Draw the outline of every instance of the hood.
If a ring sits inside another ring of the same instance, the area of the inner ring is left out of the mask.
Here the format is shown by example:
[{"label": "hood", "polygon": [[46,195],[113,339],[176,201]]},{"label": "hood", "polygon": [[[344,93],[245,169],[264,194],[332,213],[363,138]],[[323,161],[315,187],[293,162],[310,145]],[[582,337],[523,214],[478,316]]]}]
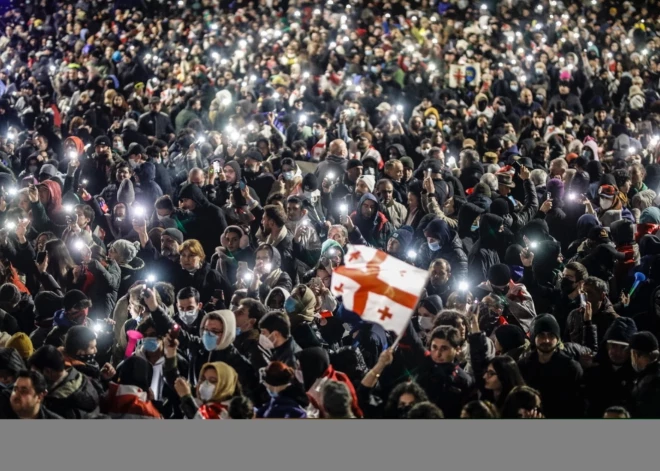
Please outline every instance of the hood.
[{"label": "hood", "polygon": [[46,187],[49,193],[49,199],[46,209],[50,212],[56,211],[60,211],[62,206],[62,190],[59,184],[52,180],[46,180],[41,183],[37,186]]},{"label": "hood", "polygon": [[310,288],[306,288],[303,297],[298,300],[300,304],[298,309],[294,312],[288,313],[293,329],[295,327],[304,321],[311,322],[314,320],[314,316],[316,305],[316,297]]},{"label": "hood", "polygon": [[[391,149],[395,149],[398,153],[399,154],[399,158],[406,156],[405,148],[400,144],[393,144],[387,148],[388,154]],[[387,160],[389,160],[389,154],[386,159]]]},{"label": "hood", "polygon": [[599,160],[598,146],[596,142],[592,140],[590,140],[585,143],[584,142],[584,146],[589,148],[592,152],[594,156],[594,160]]},{"label": "hood", "polygon": [[650,234],[648,234],[643,236],[639,242],[639,249],[642,256],[652,255],[656,255],[660,254],[660,237]]},{"label": "hood", "polygon": [[117,373],[118,374],[118,378],[117,382],[121,385],[129,386],[135,386],[147,392],[151,386],[153,374],[153,367],[148,361],[138,356],[131,356],[119,365]]},{"label": "hood", "polygon": [[227,162],[223,165],[226,167],[228,166],[233,169],[236,175],[236,182],[239,182],[242,178],[242,171],[240,165],[234,160]]},{"label": "hood", "polygon": [[525,139],[520,142],[520,151],[522,156],[532,158],[534,154],[534,152],[533,152],[536,147],[536,143],[534,139],[528,138],[529,139]]},{"label": "hood", "polygon": [[596,216],[589,214],[584,214],[578,219],[577,224],[577,235],[579,239],[586,238],[592,228],[601,226]]},{"label": "hood", "polygon": [[134,258],[127,264],[120,265],[120,268],[122,271],[127,270],[130,272],[136,272],[142,270],[145,266],[145,262],[140,258],[136,256],[135,258]]},{"label": "hood", "polygon": [[156,179],[156,168],[154,164],[150,162],[145,162],[147,163],[142,164],[139,169],[137,173],[141,183],[152,182]]},{"label": "hood", "polygon": [[76,136],[72,136],[67,138],[66,138],[63,143],[63,147],[66,147],[67,144],[72,143],[75,147],[78,154],[81,155],[84,153],[84,144],[82,140],[78,137]]},{"label": "hood", "polygon": [[472,204],[481,209],[481,212],[485,212],[489,210],[492,203],[492,199],[480,193],[474,194],[474,193],[468,197],[467,201]]},{"label": "hood", "polygon": [[53,318],[53,327],[70,327],[76,325],[66,317],[66,311],[63,309],[59,309],[61,310],[56,311]]},{"label": "hood", "polygon": [[285,300],[291,296],[289,295],[291,295],[289,291],[282,287],[277,286],[271,289],[265,299],[264,304],[267,307],[271,296],[275,291],[280,292],[283,294]]},{"label": "hood", "polygon": [[317,379],[321,378],[330,365],[330,359],[326,350],[321,347],[311,347],[303,350],[297,355],[300,363],[300,367],[303,374],[303,378],[305,391],[308,391],[316,381]]},{"label": "hood", "polygon": [[[381,209],[379,200],[371,193],[365,193],[360,199],[357,208],[356,215],[358,222],[371,222],[371,223],[375,222]],[[365,201],[372,200],[376,205],[376,211],[375,211],[371,221],[366,221],[362,215],[361,208]]]},{"label": "hood", "polygon": [[476,205],[468,202],[461,207],[458,214],[458,233],[460,238],[471,236],[472,232],[471,229],[472,225],[476,218],[484,213],[483,209]]},{"label": "hood", "polygon": [[643,210],[640,216],[640,223],[653,224],[660,224],[660,208],[654,207],[650,207]]},{"label": "hood", "polygon": [[207,370],[205,369],[211,368],[215,370],[218,380],[215,386],[214,393],[208,402],[213,402],[220,403],[228,400],[234,396],[238,383],[238,376],[234,368],[223,362],[213,362],[211,363],[205,363],[200,370],[200,385],[202,373]]},{"label": "hood", "polygon": [[236,337],[236,322],[234,313],[229,310],[217,310],[206,314],[200,324],[200,337],[203,333],[203,327],[209,314],[216,314],[220,316],[222,320],[224,328],[222,337],[219,344],[216,346],[215,350],[224,350],[230,346],[234,341]]},{"label": "hood", "polygon": [[184,186],[181,190],[179,195],[179,199],[185,198],[194,201],[197,206],[205,207],[209,205],[210,203],[204,194],[201,188],[200,188],[195,184],[189,183]]},{"label": "hood", "polygon": [[132,181],[129,179],[124,179],[120,184],[117,193],[117,202],[122,203],[128,206],[132,205],[135,200],[135,192]]},{"label": "hood", "polygon": [[8,371],[15,375],[22,370],[26,369],[26,366],[23,360],[17,350],[13,348],[0,348],[0,369]]},{"label": "hood", "polygon": [[627,244],[634,242],[635,228],[632,222],[626,219],[621,219],[621,220],[613,222],[610,227],[611,236],[613,240],[617,246]]},{"label": "hood", "polygon": [[479,225],[479,238],[483,247],[486,248],[493,248],[497,247],[497,238],[500,233],[499,230],[504,223],[504,219],[502,217],[488,213],[481,215]]},{"label": "hood", "polygon": [[521,233],[531,240],[539,241],[544,240],[551,239],[548,226],[546,220],[537,219],[533,219],[522,228]]},{"label": "hood", "polygon": [[453,234],[447,223],[443,220],[438,218],[430,222],[426,227],[423,234],[427,237],[431,237],[436,239],[440,242],[441,248],[446,246],[450,244],[453,238]]},{"label": "hood", "polygon": [[281,267],[282,258],[280,253],[278,249],[269,244],[264,243],[259,245],[259,248],[265,248],[269,250],[271,255],[272,271]]}]

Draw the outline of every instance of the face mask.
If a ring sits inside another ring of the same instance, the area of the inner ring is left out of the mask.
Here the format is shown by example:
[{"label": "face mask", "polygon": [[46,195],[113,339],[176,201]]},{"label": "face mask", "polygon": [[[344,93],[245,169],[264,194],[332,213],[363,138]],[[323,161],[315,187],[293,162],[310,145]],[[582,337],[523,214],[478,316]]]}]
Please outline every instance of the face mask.
[{"label": "face mask", "polygon": [[165,216],[157,215],[157,219],[162,222],[162,221],[170,218],[170,216]]},{"label": "face mask", "polygon": [[471,227],[471,231],[473,232],[478,231],[479,227],[479,225],[472,225]]},{"label": "face mask", "polygon": [[539,68],[538,68],[534,70],[537,75],[542,75],[544,72],[544,70]]},{"label": "face mask", "polygon": [[153,337],[148,337],[143,339],[143,349],[148,352],[152,353],[157,351],[159,347],[159,343],[157,338]]},{"label": "face mask", "polygon": [[217,335],[207,331],[204,331],[203,336],[202,334],[202,339],[204,347],[209,352],[215,349],[217,345],[218,336]]},{"label": "face mask", "polygon": [[437,123],[435,119],[427,119],[426,122],[427,127],[431,127],[431,128],[435,127]]},{"label": "face mask", "polygon": [[269,350],[271,350],[275,348],[274,344],[273,343],[269,338],[262,334],[260,334],[259,341],[259,345],[263,348]]},{"label": "face mask", "polygon": [[613,205],[613,199],[609,199],[601,197],[600,200],[600,206],[603,210],[607,210],[611,208]]},{"label": "face mask", "polygon": [[302,370],[298,369],[296,369],[294,375],[296,379],[300,384],[304,384],[304,379]]},{"label": "face mask", "polygon": [[507,110],[506,106],[500,105],[499,108],[501,113],[505,114],[507,111]]},{"label": "face mask", "polygon": [[516,92],[520,89],[519,88],[517,85],[511,85],[510,88],[511,91]]},{"label": "face mask", "polygon": [[544,99],[543,95],[536,95],[535,97],[535,101],[540,102],[538,103],[543,103]]},{"label": "face mask", "polygon": [[292,180],[294,177],[294,172],[290,171],[286,172],[283,172],[282,174],[284,179],[288,181]]},{"label": "face mask", "polygon": [[295,299],[291,297],[290,297],[285,301],[284,306],[285,311],[289,314],[293,314],[298,310],[299,306],[299,302]]},{"label": "face mask", "polygon": [[575,283],[569,279],[563,278],[560,283],[560,288],[562,293],[566,295],[574,291],[575,287]]},{"label": "face mask", "polygon": [[275,398],[279,396],[279,393],[271,390],[269,389],[266,390],[271,398]]},{"label": "face mask", "polygon": [[443,125],[443,130],[446,134],[450,134],[451,132],[451,127],[448,125]]},{"label": "face mask", "polygon": [[199,398],[204,402],[208,402],[212,398],[216,388],[215,386],[207,381],[205,381],[199,385]]},{"label": "face mask", "polygon": [[193,324],[193,323],[196,319],[198,314],[198,310],[196,308],[195,310],[189,311],[183,311],[179,312],[179,317],[183,320],[185,324],[189,326]]},{"label": "face mask", "polygon": [[315,197],[313,196],[313,192],[303,192],[304,195],[307,200],[311,201],[315,200]]},{"label": "face mask", "polygon": [[423,316],[418,317],[420,328],[425,331],[429,331],[432,330],[433,326],[433,322],[432,318]]},{"label": "face mask", "polygon": [[136,161],[129,159],[128,162],[131,169],[135,170],[139,165]]},{"label": "face mask", "polygon": [[318,138],[319,137],[322,135],[322,131],[318,129],[314,129],[313,132],[314,136]]},{"label": "face mask", "polygon": [[477,103],[477,106],[478,110],[483,112],[486,108],[487,106],[487,102],[483,100]]},{"label": "face mask", "polygon": [[91,363],[95,362],[95,355],[93,354],[88,354],[86,355],[77,355],[77,359],[78,359],[84,363]]},{"label": "face mask", "polygon": [[370,69],[371,73],[376,74],[378,73],[378,67],[376,66],[371,66]]},{"label": "face mask", "polygon": [[438,251],[440,248],[441,247],[439,242],[428,242],[428,246],[431,251]]},{"label": "face mask", "polygon": [[365,50],[365,56],[370,56],[374,53],[373,52],[372,50]]},{"label": "face mask", "polygon": [[406,418],[408,414],[412,407],[412,405],[406,405],[404,406],[398,406],[397,409],[397,414],[398,418]]},{"label": "face mask", "polygon": [[28,172],[31,173],[35,173],[37,170],[37,166],[29,166],[28,168]]}]

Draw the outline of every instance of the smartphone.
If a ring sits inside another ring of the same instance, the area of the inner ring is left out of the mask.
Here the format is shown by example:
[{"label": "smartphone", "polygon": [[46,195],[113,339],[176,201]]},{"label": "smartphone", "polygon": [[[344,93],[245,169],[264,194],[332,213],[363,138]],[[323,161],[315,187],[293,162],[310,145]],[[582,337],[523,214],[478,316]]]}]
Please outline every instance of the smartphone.
[{"label": "smartphone", "polygon": [[217,162],[213,162],[213,170],[215,173],[219,173],[220,171],[220,163],[216,161]]},{"label": "smartphone", "polygon": [[215,289],[213,292],[212,297],[219,300],[224,300],[224,291],[221,289]]},{"label": "smartphone", "polygon": [[244,190],[246,187],[246,185],[244,181],[240,181],[239,184],[239,188],[240,190]]},{"label": "smartphone", "polygon": [[66,216],[66,221],[68,225],[70,225],[77,224],[78,220],[78,216],[77,213],[73,212],[72,214]]},{"label": "smartphone", "polygon": [[247,262],[238,261],[238,270],[247,270],[248,268]]},{"label": "smartphone", "polygon": [[178,339],[180,331],[180,327],[178,324],[174,324],[174,326],[170,329],[169,334],[170,339],[169,346],[171,347],[175,347],[176,343],[174,341]]},{"label": "smartphone", "polygon": [[585,307],[587,302],[587,299],[585,294],[584,293],[580,293],[580,301],[581,307]]},{"label": "smartphone", "polygon": [[100,208],[103,212],[104,214],[108,214],[109,212],[109,208],[107,204],[103,198],[101,197],[97,197],[97,200]]},{"label": "smartphone", "polygon": [[42,251],[37,254],[36,263],[38,264],[42,264],[46,258],[47,254],[47,252],[46,251]]},{"label": "smartphone", "polygon": [[432,174],[432,169],[428,168],[430,169],[427,169],[427,178],[431,178]]},{"label": "smartphone", "polygon": [[546,199],[548,200],[552,200],[552,197],[550,192],[547,192],[546,195]]}]

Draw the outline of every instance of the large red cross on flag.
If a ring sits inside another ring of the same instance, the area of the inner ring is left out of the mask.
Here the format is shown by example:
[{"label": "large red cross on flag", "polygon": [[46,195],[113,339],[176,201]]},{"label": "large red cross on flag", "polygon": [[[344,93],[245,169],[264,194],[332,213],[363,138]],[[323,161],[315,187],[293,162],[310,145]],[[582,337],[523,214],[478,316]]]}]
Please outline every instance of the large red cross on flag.
[{"label": "large red cross on flag", "polygon": [[380,324],[388,331],[392,331],[399,335],[404,331],[426,283],[428,273],[374,248],[359,245],[350,246],[344,264],[333,271],[331,289],[334,296],[342,296],[344,307],[361,316],[364,320]]}]

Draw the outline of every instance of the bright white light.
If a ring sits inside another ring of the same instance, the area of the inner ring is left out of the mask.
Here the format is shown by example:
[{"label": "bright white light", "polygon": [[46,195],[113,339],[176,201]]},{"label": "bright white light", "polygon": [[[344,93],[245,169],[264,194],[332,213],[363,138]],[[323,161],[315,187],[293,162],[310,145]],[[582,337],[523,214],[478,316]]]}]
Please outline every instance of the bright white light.
[{"label": "bright white light", "polygon": [[428,66],[428,70],[431,72],[435,71],[436,69],[436,65],[434,64],[429,64]]},{"label": "bright white light", "polygon": [[334,172],[328,172],[327,177],[330,180],[334,180],[335,176]]},{"label": "bright white light", "polygon": [[482,9],[480,10],[487,10],[487,8],[488,8],[486,4],[482,4],[480,8]]},{"label": "bright white light", "polygon": [[265,270],[268,272],[270,272],[272,269],[272,263],[266,263],[264,266]]},{"label": "bright white light", "polygon": [[408,258],[411,259],[415,259],[417,256],[417,252],[413,250],[408,250],[407,255]]},{"label": "bright white light", "polygon": [[11,187],[8,189],[8,193],[10,196],[14,196],[17,195],[18,191],[19,190],[15,187]]},{"label": "bright white light", "polygon": [[156,278],[155,275],[151,274],[149,274],[146,279],[146,281],[150,283],[154,283],[156,282]]},{"label": "bright white light", "polygon": [[530,243],[530,247],[533,249],[536,249],[538,246],[538,242],[534,242],[536,241]]},{"label": "bright white light", "polygon": [[341,204],[339,209],[341,214],[347,214],[348,210],[348,205],[344,203],[345,204]]},{"label": "bright white light", "polygon": [[220,59],[220,54],[217,52],[213,52],[212,54],[212,58],[217,61],[218,60]]},{"label": "bright white light", "polygon": [[309,72],[305,72],[302,74],[302,78],[304,79],[308,79],[310,77],[310,73]]},{"label": "bright white light", "polygon": [[573,201],[576,200],[577,197],[575,193],[569,193],[568,196],[567,195],[569,201]]},{"label": "bright white light", "polygon": [[71,213],[73,212],[74,206],[71,204],[67,204],[63,206],[66,213]]},{"label": "bright white light", "polygon": [[11,231],[16,229],[16,223],[12,222],[13,221],[9,221],[5,223],[5,228]]},{"label": "bright white light", "polygon": [[73,245],[75,250],[80,251],[82,251],[85,246],[85,244],[83,240],[79,239],[77,239],[74,243]]},{"label": "bright white light", "polygon": [[139,217],[140,217],[144,216],[146,211],[145,211],[144,207],[138,205],[133,208],[134,214]]},{"label": "bright white light", "polygon": [[460,281],[458,284],[458,290],[461,291],[467,291],[468,289],[468,283],[465,281]]}]

